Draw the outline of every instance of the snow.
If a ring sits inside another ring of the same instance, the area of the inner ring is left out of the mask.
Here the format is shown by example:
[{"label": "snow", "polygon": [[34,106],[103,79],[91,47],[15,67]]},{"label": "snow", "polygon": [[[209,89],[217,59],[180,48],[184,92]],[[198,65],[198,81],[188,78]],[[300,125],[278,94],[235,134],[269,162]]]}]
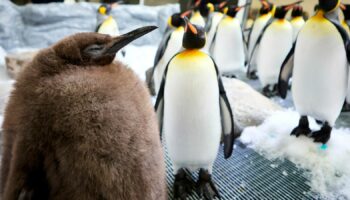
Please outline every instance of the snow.
[{"label": "snow", "polygon": [[[294,136],[290,136],[291,130],[298,125],[299,117],[298,113],[292,110],[283,111],[277,112],[267,119],[262,125],[255,127],[249,127],[244,130],[241,137],[242,142],[247,144],[251,147],[270,160],[283,159],[287,159],[293,162],[300,168],[305,169],[305,175],[310,181],[311,189],[315,192],[319,193],[322,197],[332,199],[343,197],[350,199],[350,136],[350,129],[340,128],[333,129],[331,138],[326,147],[318,143],[314,143],[311,139],[304,136],[297,138]],[[320,128],[314,120],[310,119],[310,129],[317,130]],[[287,177],[289,175],[285,170],[282,174]],[[270,166],[274,168],[277,166]]]},{"label": "snow", "polygon": [[121,60],[123,62],[129,66],[142,80],[145,80],[145,73],[149,68],[153,67],[154,58],[157,50],[157,48],[156,44],[154,45],[148,45],[140,46],[130,45],[125,48],[126,53],[125,58]]}]

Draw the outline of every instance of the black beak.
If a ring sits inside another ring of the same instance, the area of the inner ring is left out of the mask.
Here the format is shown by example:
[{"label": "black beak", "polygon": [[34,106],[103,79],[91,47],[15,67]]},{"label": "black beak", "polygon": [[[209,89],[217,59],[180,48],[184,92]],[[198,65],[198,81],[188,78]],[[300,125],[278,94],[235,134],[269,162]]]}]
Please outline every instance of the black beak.
[{"label": "black beak", "polygon": [[104,54],[108,54],[113,55],[115,54],[121,49],[131,42],[140,37],[158,28],[159,27],[153,26],[148,26],[140,28],[139,28],[122,35],[115,37],[109,45],[106,46]]}]

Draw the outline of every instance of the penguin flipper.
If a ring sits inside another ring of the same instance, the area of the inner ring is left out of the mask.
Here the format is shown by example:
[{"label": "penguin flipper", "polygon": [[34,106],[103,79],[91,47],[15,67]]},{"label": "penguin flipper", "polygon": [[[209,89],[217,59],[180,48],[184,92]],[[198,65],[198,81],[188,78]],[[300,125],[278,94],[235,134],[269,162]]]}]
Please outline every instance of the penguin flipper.
[{"label": "penguin flipper", "polygon": [[207,22],[205,26],[205,32],[207,33],[211,30],[213,17],[213,14],[210,14],[208,17]]},{"label": "penguin flipper", "polygon": [[293,70],[294,60],[294,54],[296,43],[295,41],[290,51],[282,64],[280,71],[278,83],[278,91],[281,97],[284,99],[286,98],[289,86],[289,79],[291,78]]},{"label": "penguin flipper", "polygon": [[252,59],[258,51],[256,50],[259,49],[260,43],[267,28],[272,24],[273,20],[274,19],[270,19],[262,30],[260,34],[257,39],[256,43],[255,43],[251,54],[250,57],[248,64],[247,76],[248,75],[251,73],[252,69],[251,65]]},{"label": "penguin flipper", "polygon": [[348,64],[350,64],[350,51],[348,51],[349,45],[350,44],[349,40],[349,36],[345,29],[343,27],[339,22],[337,19],[327,18],[325,19],[327,19],[336,27],[338,31],[342,38],[344,45],[346,51]]},{"label": "penguin flipper", "polygon": [[170,39],[170,37],[173,31],[171,30],[170,30],[165,33],[163,38],[159,45],[156,53],[154,63],[154,65],[155,67],[163,56],[166,49],[168,45],[168,43]]},{"label": "penguin flipper", "polygon": [[168,70],[169,65],[171,61],[172,61],[174,57],[178,55],[180,53],[177,53],[171,58],[166,67],[164,72],[161,84],[159,89],[158,94],[155,105],[155,110],[157,114],[159,126],[160,133],[160,137],[161,139],[162,132],[164,112],[164,93],[166,81],[166,78]]},{"label": "penguin flipper", "polygon": [[248,49],[247,42],[245,40],[244,33],[242,29],[242,34],[243,44],[245,59],[245,63],[243,64],[247,65],[248,61]]},{"label": "penguin flipper", "polygon": [[232,109],[228,99],[226,93],[218,68],[213,58],[212,60],[216,69],[218,80],[219,91],[220,97],[219,101],[220,105],[221,120],[223,135],[224,151],[224,155],[225,159],[227,159],[232,155],[234,143],[236,138],[235,135],[234,126],[235,128],[234,122],[234,118]]},{"label": "penguin flipper", "polygon": [[101,26],[103,22],[101,23],[96,27],[95,32],[97,32],[98,33]]}]

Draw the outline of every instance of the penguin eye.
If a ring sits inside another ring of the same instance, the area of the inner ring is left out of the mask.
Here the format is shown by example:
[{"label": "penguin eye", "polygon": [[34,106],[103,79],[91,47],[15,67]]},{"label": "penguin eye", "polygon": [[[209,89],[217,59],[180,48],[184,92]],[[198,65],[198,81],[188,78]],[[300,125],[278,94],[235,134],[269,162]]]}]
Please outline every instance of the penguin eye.
[{"label": "penguin eye", "polygon": [[104,48],[104,46],[102,45],[92,44],[94,45],[90,45],[84,49],[84,53],[85,53],[91,56],[99,56],[101,55]]}]

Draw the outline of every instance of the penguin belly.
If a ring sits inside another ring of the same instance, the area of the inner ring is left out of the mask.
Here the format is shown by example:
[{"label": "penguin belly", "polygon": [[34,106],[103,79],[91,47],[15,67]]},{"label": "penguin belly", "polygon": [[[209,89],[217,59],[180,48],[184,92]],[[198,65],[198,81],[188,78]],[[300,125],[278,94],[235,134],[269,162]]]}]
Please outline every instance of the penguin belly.
[{"label": "penguin belly", "polygon": [[214,59],[218,66],[220,73],[225,74],[232,74],[239,71],[243,71],[244,69],[245,56],[244,53],[244,46],[240,24],[238,19],[232,18],[226,17],[228,18],[223,19],[218,26],[217,32],[213,54]]},{"label": "penguin belly", "polygon": [[293,19],[292,18],[291,22],[293,29],[293,41],[295,41],[298,35],[298,34],[305,23],[304,19],[301,17],[297,17]]},{"label": "penguin belly", "polygon": [[165,51],[162,57],[157,64],[154,73],[155,88],[158,93],[162,81],[164,72],[167,65],[171,58],[182,49],[182,42],[184,31],[185,30],[181,27],[180,29],[173,31],[167,44],[166,50]]},{"label": "penguin belly", "polygon": [[194,170],[200,168],[211,169],[217,155],[221,136],[221,122],[219,100],[219,92],[217,76],[213,61],[207,54],[199,51],[185,51],[174,58],[170,63],[168,70],[165,88],[164,99],[164,113],[163,130],[168,151],[174,167],[175,172],[181,168],[187,168]]},{"label": "penguin belly", "polygon": [[216,32],[217,30],[218,25],[223,17],[223,14],[219,12],[214,12],[213,15],[212,19],[212,23],[210,29],[207,34],[207,38],[206,43],[203,49],[204,51],[209,52],[210,49]]},{"label": "penguin belly", "polygon": [[257,56],[259,51],[258,47],[255,51],[257,52],[253,55],[252,55],[254,47],[256,43],[259,36],[269,20],[270,20],[271,16],[271,14],[266,14],[262,16],[258,18],[257,18],[253,26],[248,46],[248,53],[251,60],[252,69],[256,69],[257,63]]},{"label": "penguin belly", "polygon": [[119,36],[119,29],[116,21],[110,16],[102,23],[97,32],[103,34],[107,34],[113,37],[118,36]]},{"label": "penguin belly", "polygon": [[293,32],[292,27],[289,22],[285,21],[276,21],[271,24],[266,30],[261,42],[259,50],[258,59],[258,66],[257,64],[259,75],[259,79],[264,88],[266,85],[272,85],[277,84],[279,75],[280,69],[284,60],[292,47],[293,39]]},{"label": "penguin belly", "polygon": [[299,34],[295,51],[292,88],[292,93],[295,106],[298,112],[302,115],[307,115],[319,120],[327,121],[332,126],[333,126],[342,109],[347,89],[347,80],[348,74],[346,54],[343,41],[335,26],[325,19],[319,19],[313,16],[313,19],[309,20]]},{"label": "penguin belly", "polygon": [[190,20],[191,23],[197,25],[204,27],[205,25],[205,21],[203,17],[202,16],[199,11],[198,11],[194,12],[194,13]]}]

